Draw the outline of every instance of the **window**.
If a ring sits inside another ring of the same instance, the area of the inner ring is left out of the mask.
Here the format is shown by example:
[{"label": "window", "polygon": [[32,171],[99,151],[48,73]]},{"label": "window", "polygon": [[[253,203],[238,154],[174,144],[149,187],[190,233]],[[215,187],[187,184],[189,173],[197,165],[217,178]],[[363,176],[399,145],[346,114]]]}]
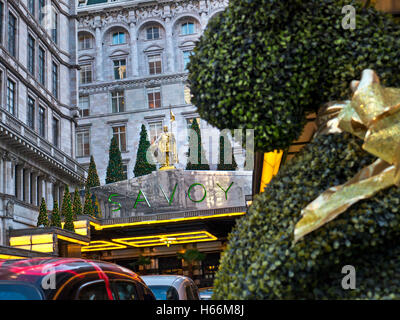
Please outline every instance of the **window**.
[{"label": "window", "polygon": [[52,92],[54,96],[54,97],[58,98],[58,66],[54,61],[52,64]]},{"label": "window", "polygon": [[147,89],[148,103],[149,108],[160,108],[161,106],[161,97],[160,88],[150,88],[152,89]]},{"label": "window", "polygon": [[80,110],[79,110],[81,118],[82,117],[89,116],[90,112],[89,110],[90,104],[89,96],[87,95],[85,96],[80,96],[79,99],[79,106]]},{"label": "window", "polygon": [[39,114],[38,131],[40,136],[44,138],[45,138],[45,132],[46,128],[45,124],[46,114],[45,110],[43,107],[39,107]]},{"label": "window", "polygon": [[87,84],[92,82],[92,65],[90,64],[86,65],[81,66],[80,73],[80,80],[81,84]]},{"label": "window", "polygon": [[113,45],[124,44],[126,43],[126,39],[125,34],[124,32],[117,32],[113,34],[112,39],[112,43]]},{"label": "window", "polygon": [[161,55],[153,55],[148,57],[149,67],[149,74],[151,75],[155,74],[159,74],[162,72],[161,63]]},{"label": "window", "polygon": [[117,80],[125,79],[126,77],[126,60],[124,59],[120,60],[115,60],[114,63],[114,79]]},{"label": "window", "polygon": [[3,25],[4,9],[3,2],[0,1],[0,43],[4,42],[2,41],[3,37]]},{"label": "window", "polygon": [[52,125],[53,131],[53,144],[57,147],[59,147],[59,120],[57,118],[53,117],[53,121]]},{"label": "window", "polygon": [[8,79],[7,84],[7,111],[14,115],[15,115],[15,108],[16,88],[16,84],[12,80]]},{"label": "window", "polygon": [[113,135],[116,139],[118,143],[119,148],[121,152],[126,151],[126,128],[127,127],[123,126],[112,127],[113,133]]},{"label": "window", "polygon": [[58,14],[53,7],[52,12],[52,18],[51,37],[53,41],[53,42],[57,44],[58,40]]},{"label": "window", "polygon": [[28,70],[30,74],[34,75],[34,71],[35,53],[35,42],[34,38],[30,35],[28,35]]},{"label": "window", "polygon": [[150,123],[149,126],[150,139],[150,143],[154,143],[161,134],[162,132],[162,122],[153,122],[155,123]]},{"label": "window", "polygon": [[79,50],[84,50],[91,49],[93,44],[92,43],[92,36],[88,35],[82,35],[80,36],[79,37]]},{"label": "window", "polygon": [[35,16],[35,0],[28,0],[28,9],[31,15]]},{"label": "window", "polygon": [[86,157],[90,155],[90,146],[89,131],[82,131],[77,133],[77,157]]},{"label": "window", "polygon": [[27,123],[28,127],[34,130],[35,126],[34,124],[35,116],[35,102],[33,98],[29,96],[28,95],[27,113]]},{"label": "window", "polygon": [[195,27],[193,22],[186,22],[181,25],[181,34],[183,35],[187,35],[194,34],[195,32]]},{"label": "window", "polygon": [[153,40],[160,39],[160,31],[159,27],[150,27],[148,28],[147,29],[147,40]]},{"label": "window", "polygon": [[8,30],[8,50],[11,55],[15,57],[16,55],[16,18],[13,14],[9,13]]},{"label": "window", "polygon": [[106,284],[102,281],[96,283],[82,286],[79,291],[77,295],[77,300],[109,300],[108,297],[105,285]]},{"label": "window", "polygon": [[187,65],[190,61],[190,56],[191,56],[193,52],[191,51],[184,51],[183,54],[183,61],[184,71],[187,71]]},{"label": "window", "polygon": [[150,285],[149,287],[153,293],[157,301],[158,300],[179,300],[179,295],[177,291],[173,286],[163,285]]},{"label": "window", "polygon": [[118,294],[119,300],[139,300],[139,298],[137,290],[135,283],[131,282],[123,281],[115,281],[114,284],[115,284],[115,288]]},{"label": "window", "polygon": [[[187,120],[186,118],[187,124],[187,129],[191,129],[192,124],[194,120],[197,121],[197,122],[200,128],[200,118],[188,118]],[[189,132],[188,130],[187,138],[186,138],[188,143],[190,141]]]},{"label": "window", "polygon": [[43,48],[41,47],[39,47],[38,60],[39,68],[38,72],[39,71],[38,75],[39,77],[39,82],[43,85],[45,85],[45,52]]},{"label": "window", "polygon": [[122,91],[116,91],[111,93],[112,107],[112,111],[113,113],[124,112],[125,110],[124,92]]},{"label": "window", "polygon": [[39,0],[39,8],[38,6],[39,14],[39,23],[43,26],[45,15],[46,11],[45,13],[46,0]]}]

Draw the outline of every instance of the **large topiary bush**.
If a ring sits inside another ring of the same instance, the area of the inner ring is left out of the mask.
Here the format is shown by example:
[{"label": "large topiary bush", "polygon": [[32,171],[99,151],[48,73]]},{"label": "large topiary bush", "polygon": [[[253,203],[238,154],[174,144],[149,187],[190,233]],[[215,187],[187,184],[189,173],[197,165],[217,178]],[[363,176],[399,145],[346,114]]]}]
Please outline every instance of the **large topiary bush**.
[{"label": "large topiary bush", "polygon": [[[345,183],[364,167],[376,159],[361,148],[362,141],[346,132],[340,134],[319,136],[286,165],[271,182],[262,194],[256,196],[246,216],[237,221],[235,228],[229,236],[229,243],[222,257],[219,271],[216,276],[214,299],[330,299],[357,298],[367,299],[400,298],[400,188],[394,187],[381,191],[374,197],[358,202],[337,218],[308,235],[294,246],[292,245],[294,226],[299,221],[301,209],[330,187]],[[353,265],[356,270],[356,290],[343,290],[340,283],[345,275],[340,272],[345,265]]]},{"label": "large topiary bush", "polygon": [[[242,128],[255,129],[255,149],[262,151],[270,151],[287,148],[300,134],[304,124],[306,112],[315,110],[323,103],[336,99],[347,98],[349,81],[360,78],[361,71],[368,68],[376,70],[380,77],[383,85],[396,86],[400,85],[400,73],[392,70],[399,70],[400,62],[400,27],[388,16],[370,7],[365,9],[360,1],[340,0],[232,0],[225,11],[212,19],[196,47],[188,67],[190,88],[193,95],[192,102],[197,106],[200,116],[219,129],[228,129]],[[345,16],[341,10],[346,5],[353,5],[356,10],[356,30],[343,29],[342,21]]]}]

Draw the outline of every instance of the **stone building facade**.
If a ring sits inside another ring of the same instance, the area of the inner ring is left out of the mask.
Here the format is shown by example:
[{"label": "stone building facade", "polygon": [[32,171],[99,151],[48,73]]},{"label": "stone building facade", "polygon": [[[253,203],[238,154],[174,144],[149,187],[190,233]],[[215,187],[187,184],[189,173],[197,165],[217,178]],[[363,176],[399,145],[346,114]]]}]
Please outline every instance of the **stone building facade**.
[{"label": "stone building facade", "polygon": [[[117,1],[97,0],[80,1],[78,9],[78,59],[80,67],[80,82],[79,93],[81,117],[78,121],[77,136],[77,160],[87,168],[89,162],[89,155],[93,155],[96,163],[101,183],[105,183],[109,147],[111,138],[114,134],[119,142],[127,178],[133,178],[141,124],[146,126],[151,143],[161,134],[164,125],[168,126],[177,139],[179,168],[185,168],[187,159],[188,141],[187,129],[193,119],[200,121],[203,143],[211,169],[215,169],[218,162],[219,131],[200,119],[195,107],[190,103],[190,91],[186,84],[187,78],[186,64],[195,45],[211,18],[226,8],[227,0],[173,1],[141,1],[121,0]],[[235,144],[234,154],[239,167],[243,167],[244,157],[241,148]],[[175,117],[175,122],[170,123],[170,109]]]},{"label": "stone building facade", "polygon": [[57,1],[53,0],[0,0],[0,245],[8,245],[7,232],[12,229],[35,227],[37,223],[38,209],[42,197],[46,199],[48,210],[53,208],[53,198],[61,202],[65,183],[73,190],[84,180],[85,171],[75,159],[75,129],[78,112],[77,104],[78,96],[76,42],[77,22],[75,18],[76,12],[76,0]]}]

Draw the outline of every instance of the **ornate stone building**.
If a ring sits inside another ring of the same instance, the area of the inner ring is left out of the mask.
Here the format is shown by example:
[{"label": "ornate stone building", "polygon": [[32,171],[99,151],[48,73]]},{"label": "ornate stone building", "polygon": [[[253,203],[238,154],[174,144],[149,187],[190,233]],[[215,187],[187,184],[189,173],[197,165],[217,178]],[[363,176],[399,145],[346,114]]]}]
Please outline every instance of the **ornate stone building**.
[{"label": "ornate stone building", "polygon": [[[80,68],[80,82],[79,93],[81,118],[77,130],[77,159],[83,166],[88,166],[90,155],[94,155],[101,183],[105,184],[106,170],[108,163],[108,150],[112,135],[117,136],[122,155],[127,178],[132,178],[136,160],[141,124],[146,125],[151,143],[159,136],[164,125],[169,126],[177,139],[179,164],[177,168],[184,168],[187,160],[188,140],[187,128],[195,118],[199,120],[210,169],[215,169],[218,161],[219,132],[198,117],[195,106],[190,103],[190,92],[186,85],[187,76],[186,65],[196,42],[212,17],[224,10],[227,5],[227,0],[175,1],[145,1],[123,0],[118,1],[96,0],[81,1],[78,10],[78,57]],[[241,148],[235,145],[234,154],[239,167],[243,167],[244,159]],[[170,109],[175,116],[175,122],[170,123]]]},{"label": "ornate stone building", "polygon": [[75,127],[78,114],[77,105],[78,93],[76,53],[76,41],[77,23],[75,18],[76,10],[76,0],[59,1],[51,0],[0,0],[0,245],[8,245],[7,234],[10,230],[33,227],[37,225],[38,207],[43,196],[46,200],[48,209],[52,209],[54,197],[60,201],[65,183],[73,190],[84,178],[85,171],[75,160]]}]

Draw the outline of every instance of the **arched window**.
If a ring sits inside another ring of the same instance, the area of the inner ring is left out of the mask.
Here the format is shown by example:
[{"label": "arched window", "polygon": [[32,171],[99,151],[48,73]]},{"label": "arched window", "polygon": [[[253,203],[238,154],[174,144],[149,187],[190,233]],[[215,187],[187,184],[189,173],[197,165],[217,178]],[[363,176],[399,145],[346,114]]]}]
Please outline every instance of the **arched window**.
[{"label": "arched window", "polygon": [[160,28],[157,26],[151,26],[146,29],[146,39],[149,40],[155,40],[160,39]]},{"label": "arched window", "polygon": [[113,33],[112,39],[112,43],[113,45],[124,44],[126,43],[126,36],[125,32],[120,31],[118,32]]},{"label": "arched window", "polygon": [[87,33],[79,35],[78,40],[78,48],[79,50],[83,50],[92,49],[93,47],[93,38],[90,34]]},{"label": "arched window", "polygon": [[195,32],[195,24],[192,22],[186,22],[181,24],[181,35],[187,35],[194,34]]}]

